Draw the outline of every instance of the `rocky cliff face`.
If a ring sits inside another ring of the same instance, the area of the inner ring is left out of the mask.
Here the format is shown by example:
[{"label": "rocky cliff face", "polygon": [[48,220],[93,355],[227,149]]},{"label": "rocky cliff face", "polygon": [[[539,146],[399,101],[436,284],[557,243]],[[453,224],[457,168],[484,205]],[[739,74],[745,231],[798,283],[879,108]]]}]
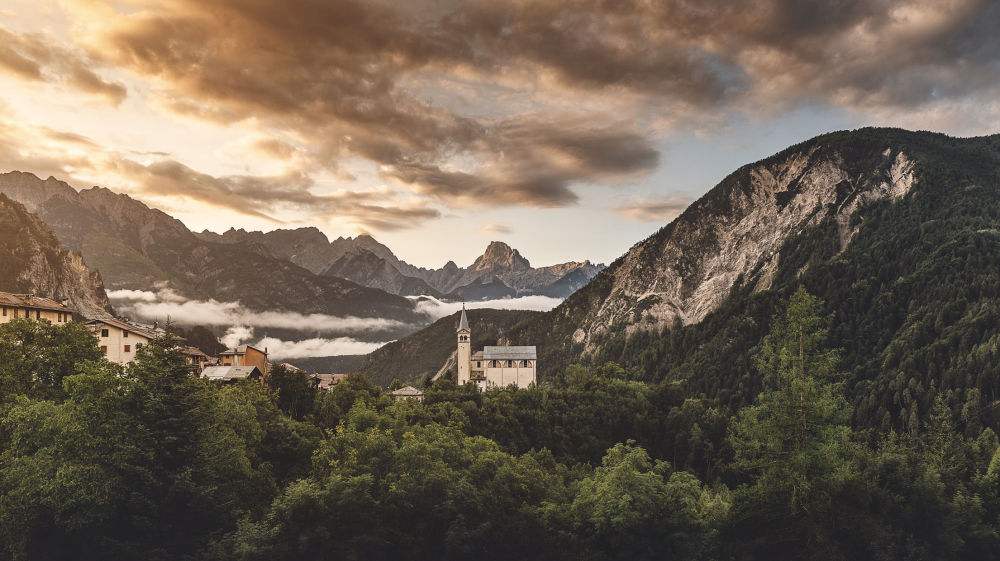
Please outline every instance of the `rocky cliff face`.
[{"label": "rocky cliff face", "polygon": [[113,311],[106,294],[100,274],[87,268],[80,256],[70,252],[62,247],[54,232],[37,216],[29,213],[24,206],[0,194],[0,287],[2,291],[18,293],[33,293],[60,301],[67,298],[72,308],[87,318],[110,317]]},{"label": "rocky cliff face", "polygon": [[876,201],[905,197],[915,183],[914,162],[906,146],[876,139],[855,145],[848,133],[817,138],[788,149],[768,159],[740,168],[653,236],[637,244],[561,306],[539,321],[546,324],[535,331],[566,333],[571,341],[558,342],[590,353],[601,336],[613,330],[661,329],[678,319],[685,324],[698,323],[723,302],[737,285],[760,291],[769,289],[778,266],[779,252],[783,245],[813,226],[831,220],[837,225],[837,243],[842,251],[858,228],[856,211]]}]

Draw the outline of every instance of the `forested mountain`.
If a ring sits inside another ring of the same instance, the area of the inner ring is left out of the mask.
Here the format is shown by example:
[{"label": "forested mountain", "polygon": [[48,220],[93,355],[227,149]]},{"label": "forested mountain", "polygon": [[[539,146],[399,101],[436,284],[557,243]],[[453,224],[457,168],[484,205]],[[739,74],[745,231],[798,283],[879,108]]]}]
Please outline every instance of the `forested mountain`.
[{"label": "forested mountain", "polygon": [[50,228],[40,219],[26,210],[24,206],[0,193],[0,290],[7,292],[35,294],[57,300],[68,299],[72,308],[88,318],[109,317],[112,311],[100,274],[87,268],[80,256],[63,248]]},{"label": "forested mountain", "polygon": [[31,174],[13,172],[0,175],[0,191],[23,203],[51,226],[64,246],[81,254],[87,265],[101,272],[110,289],[151,290],[160,283],[165,283],[189,298],[214,299],[225,302],[237,301],[252,309],[388,318],[416,322],[424,320],[407,299],[342,279],[317,275],[288,261],[271,256],[250,243],[221,244],[206,241],[194,235],[179,221],[130,197],[97,187],[78,192],[68,185],[50,178],[44,181]]},{"label": "forested mountain", "polygon": [[780,299],[801,284],[823,299],[832,318],[831,341],[844,348],[843,366],[850,374],[847,386],[858,425],[907,431],[926,419],[938,394],[974,433],[984,423],[995,427],[1000,386],[1000,267],[1000,137],[952,138],[939,134],[888,129],[863,129],[820,136],[737,170],[670,224],[634,247],[558,308],[518,328],[510,337],[518,344],[538,344],[542,361],[557,371],[571,362],[619,361],[636,380],[680,382],[693,393],[713,397],[734,408],[748,403],[762,387],[750,360]]}]

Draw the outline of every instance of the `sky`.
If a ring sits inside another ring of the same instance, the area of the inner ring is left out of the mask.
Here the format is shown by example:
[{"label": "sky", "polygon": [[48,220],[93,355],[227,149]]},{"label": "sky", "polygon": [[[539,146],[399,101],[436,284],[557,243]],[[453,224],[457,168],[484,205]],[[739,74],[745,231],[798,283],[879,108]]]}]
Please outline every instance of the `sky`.
[{"label": "sky", "polygon": [[1000,113],[1000,2],[981,0],[661,0],[513,0],[281,0],[0,0],[0,171],[19,170],[63,179],[79,189],[101,184],[177,216],[192,230],[319,228],[332,238],[369,232],[405,260],[420,266],[469,265],[491,240],[505,240],[537,266],[573,260],[610,261],[665,224],[736,168],[818,134],[863,126],[893,126],[967,136],[998,133]]}]

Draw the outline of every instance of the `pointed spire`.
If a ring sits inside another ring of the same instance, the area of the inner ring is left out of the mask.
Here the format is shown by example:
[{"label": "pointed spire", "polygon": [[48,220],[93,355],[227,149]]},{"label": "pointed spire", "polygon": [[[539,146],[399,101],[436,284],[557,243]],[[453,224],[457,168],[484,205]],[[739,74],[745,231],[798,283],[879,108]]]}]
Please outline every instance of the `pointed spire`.
[{"label": "pointed spire", "polygon": [[461,318],[457,331],[461,332],[462,330],[467,332],[471,331],[469,325],[468,320],[466,315],[465,306],[463,302]]}]

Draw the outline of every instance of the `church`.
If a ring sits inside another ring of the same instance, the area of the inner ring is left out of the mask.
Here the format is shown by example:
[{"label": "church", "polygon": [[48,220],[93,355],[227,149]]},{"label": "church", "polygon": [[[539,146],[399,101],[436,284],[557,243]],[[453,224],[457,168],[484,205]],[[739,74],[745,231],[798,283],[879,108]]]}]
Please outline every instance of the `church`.
[{"label": "church", "polygon": [[487,346],[481,351],[471,353],[471,331],[464,306],[463,307],[457,331],[457,384],[462,385],[471,381],[482,391],[492,387],[502,387],[514,385],[520,388],[525,388],[532,384],[536,383],[537,355],[535,346]]}]

